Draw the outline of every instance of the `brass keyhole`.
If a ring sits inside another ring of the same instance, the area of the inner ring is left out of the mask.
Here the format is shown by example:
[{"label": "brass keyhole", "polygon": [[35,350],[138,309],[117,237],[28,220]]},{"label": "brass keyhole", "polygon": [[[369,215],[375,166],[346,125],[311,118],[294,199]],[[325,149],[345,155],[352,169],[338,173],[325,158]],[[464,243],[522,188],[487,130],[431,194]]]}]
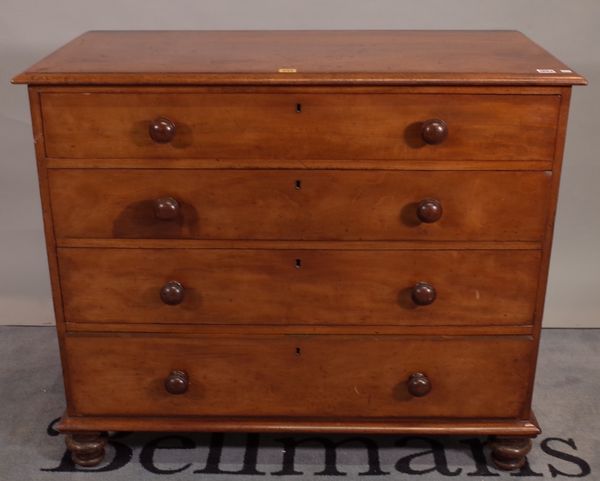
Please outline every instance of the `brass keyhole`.
[{"label": "brass keyhole", "polygon": [[302,111],[302,105],[301,103],[297,103],[296,106],[296,111],[297,113],[301,113]]},{"label": "brass keyhole", "polygon": [[295,265],[296,269],[300,269],[302,266],[302,260],[299,258],[298,257],[295,261]]},{"label": "brass keyhole", "polygon": [[300,180],[296,180],[294,184],[296,190],[300,190],[302,187],[302,181]]}]

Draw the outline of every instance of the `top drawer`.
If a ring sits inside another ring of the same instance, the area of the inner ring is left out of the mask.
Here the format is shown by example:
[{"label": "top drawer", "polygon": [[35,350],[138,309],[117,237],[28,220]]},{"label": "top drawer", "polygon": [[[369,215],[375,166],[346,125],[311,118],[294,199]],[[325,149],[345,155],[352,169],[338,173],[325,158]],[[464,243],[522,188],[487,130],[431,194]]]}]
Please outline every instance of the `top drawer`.
[{"label": "top drawer", "polygon": [[[158,93],[120,90],[112,92],[46,92],[41,95],[46,152],[49,158],[111,158],[287,159],[337,160],[368,159],[453,160],[552,160],[560,97],[556,95],[507,95],[348,93],[333,94],[293,92],[245,93],[222,91],[215,93]],[[430,126],[428,141],[437,143],[427,143],[423,131],[425,124]],[[148,131],[152,126],[157,132],[154,140]]]}]

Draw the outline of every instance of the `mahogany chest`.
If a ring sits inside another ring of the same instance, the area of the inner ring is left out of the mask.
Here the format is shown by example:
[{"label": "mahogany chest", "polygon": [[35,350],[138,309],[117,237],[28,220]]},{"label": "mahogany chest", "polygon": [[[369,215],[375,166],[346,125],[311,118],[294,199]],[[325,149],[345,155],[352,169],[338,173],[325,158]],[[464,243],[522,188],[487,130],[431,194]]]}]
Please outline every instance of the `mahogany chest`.
[{"label": "mahogany chest", "polygon": [[87,32],[13,79],[28,84],[48,254],[68,406],[60,425],[76,463],[90,467],[102,461],[106,431],[273,431],[468,434],[493,435],[493,460],[504,470],[519,467],[540,429],[530,409],[571,87],[586,80],[516,31],[205,31],[117,32]]}]

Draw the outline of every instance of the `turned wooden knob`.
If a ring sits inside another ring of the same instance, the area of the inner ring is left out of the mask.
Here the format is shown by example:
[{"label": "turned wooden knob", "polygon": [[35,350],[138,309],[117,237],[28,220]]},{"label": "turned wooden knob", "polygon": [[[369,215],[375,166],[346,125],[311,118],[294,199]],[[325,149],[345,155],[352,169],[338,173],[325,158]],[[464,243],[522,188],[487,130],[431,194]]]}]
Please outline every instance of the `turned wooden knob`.
[{"label": "turned wooden knob", "polygon": [[189,381],[186,372],[179,370],[173,370],[165,380],[164,383],[165,388],[168,393],[176,395],[185,393],[188,389]]},{"label": "turned wooden knob", "polygon": [[421,135],[424,141],[428,144],[433,145],[442,143],[446,138],[448,134],[448,129],[447,124],[443,120],[437,119],[430,119],[423,122],[421,130]]},{"label": "turned wooden knob", "polygon": [[153,140],[158,143],[168,143],[174,138],[176,130],[175,124],[169,119],[165,117],[158,117],[150,122],[149,127],[149,134],[152,139]]},{"label": "turned wooden knob", "polygon": [[417,209],[417,215],[421,222],[426,223],[433,223],[437,221],[441,218],[443,211],[440,201],[433,199],[424,199],[418,204]]},{"label": "turned wooden knob", "polygon": [[437,295],[434,287],[430,284],[426,282],[419,282],[412,288],[412,299],[414,303],[420,306],[424,306],[432,304],[435,300]]},{"label": "turned wooden knob", "polygon": [[180,282],[176,281],[169,281],[160,289],[160,297],[162,301],[166,304],[171,305],[175,305],[179,304],[183,301],[184,295],[184,287]]},{"label": "turned wooden knob", "polygon": [[408,392],[413,396],[418,397],[422,397],[426,395],[431,391],[432,387],[431,382],[425,374],[420,372],[415,373],[411,374],[407,382]]},{"label": "turned wooden knob", "polygon": [[179,217],[180,213],[180,206],[177,200],[172,197],[162,197],[164,198],[159,198],[154,201],[154,210],[156,218],[163,220],[173,220]]}]

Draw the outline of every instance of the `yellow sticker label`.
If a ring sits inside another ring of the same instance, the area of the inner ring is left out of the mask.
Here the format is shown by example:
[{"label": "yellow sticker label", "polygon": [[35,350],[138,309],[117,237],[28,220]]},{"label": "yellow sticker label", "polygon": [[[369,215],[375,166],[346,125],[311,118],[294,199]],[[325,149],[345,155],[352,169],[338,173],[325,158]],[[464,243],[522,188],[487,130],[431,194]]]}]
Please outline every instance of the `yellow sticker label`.
[{"label": "yellow sticker label", "polygon": [[297,71],[297,69],[295,68],[279,68],[278,71],[280,73],[296,73]]}]

